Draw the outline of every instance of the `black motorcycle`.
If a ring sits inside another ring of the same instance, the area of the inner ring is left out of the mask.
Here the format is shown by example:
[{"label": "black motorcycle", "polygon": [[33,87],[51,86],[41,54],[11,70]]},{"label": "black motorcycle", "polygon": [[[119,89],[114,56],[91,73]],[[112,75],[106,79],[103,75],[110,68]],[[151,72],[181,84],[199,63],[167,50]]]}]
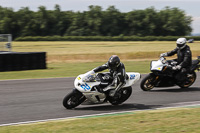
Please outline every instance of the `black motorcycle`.
[{"label": "black motorcycle", "polygon": [[155,87],[171,87],[177,85],[182,88],[187,88],[191,86],[195,81],[196,79],[196,75],[195,70],[200,70],[200,56],[198,56],[196,60],[192,60],[192,64],[188,74],[187,72],[187,80],[185,80],[181,82],[177,80],[175,78],[178,72],[179,71],[172,70],[172,67],[176,65],[178,63],[172,60],[168,60],[168,61],[163,57],[156,61],[151,61],[151,69],[150,67],[151,73],[146,76],[141,82],[140,86],[143,91],[147,91],[151,90]]}]

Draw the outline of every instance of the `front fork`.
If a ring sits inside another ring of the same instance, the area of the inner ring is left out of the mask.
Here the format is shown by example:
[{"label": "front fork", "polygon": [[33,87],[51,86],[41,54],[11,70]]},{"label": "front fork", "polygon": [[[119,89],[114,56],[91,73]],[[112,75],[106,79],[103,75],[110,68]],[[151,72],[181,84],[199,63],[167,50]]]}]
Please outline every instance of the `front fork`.
[{"label": "front fork", "polygon": [[159,79],[160,79],[160,76],[156,75],[155,76],[152,72],[151,74],[151,78],[152,76],[153,78],[151,82],[154,86],[155,85],[157,84]]}]

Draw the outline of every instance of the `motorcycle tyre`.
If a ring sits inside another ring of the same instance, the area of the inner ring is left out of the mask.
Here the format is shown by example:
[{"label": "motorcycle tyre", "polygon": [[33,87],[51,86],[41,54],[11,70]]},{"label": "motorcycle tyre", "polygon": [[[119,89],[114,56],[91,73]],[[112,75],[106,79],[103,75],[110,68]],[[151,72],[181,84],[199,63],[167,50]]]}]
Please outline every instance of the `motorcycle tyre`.
[{"label": "motorcycle tyre", "polygon": [[[66,95],[63,100],[63,106],[67,109],[71,109],[76,107],[85,101],[86,98],[85,97],[82,93],[77,90],[73,90],[73,91]],[[76,102],[74,104],[70,104],[69,101],[69,100],[73,100],[72,99]],[[76,99],[73,99],[74,98]]]},{"label": "motorcycle tyre", "polygon": [[130,86],[131,87],[122,88],[122,92],[125,90],[128,92],[125,94],[122,93],[122,96],[120,98],[116,98],[112,97],[109,96],[108,101],[113,105],[118,105],[124,102],[131,96],[132,92],[132,87]]},{"label": "motorcycle tyre", "polygon": [[[140,88],[144,91],[149,91],[153,89],[154,87],[154,85],[150,83],[148,84],[152,85],[148,88],[149,87],[145,87],[145,85],[148,80],[153,80],[149,82],[152,82],[155,78],[156,77],[152,74],[148,74],[141,82],[140,84]],[[147,86],[147,85],[146,84],[146,86]]]},{"label": "motorcycle tyre", "polygon": [[183,85],[184,84],[178,85],[180,88],[189,88],[196,80],[196,73],[194,72],[190,73],[193,75],[193,78],[191,82],[187,84],[185,84]]}]

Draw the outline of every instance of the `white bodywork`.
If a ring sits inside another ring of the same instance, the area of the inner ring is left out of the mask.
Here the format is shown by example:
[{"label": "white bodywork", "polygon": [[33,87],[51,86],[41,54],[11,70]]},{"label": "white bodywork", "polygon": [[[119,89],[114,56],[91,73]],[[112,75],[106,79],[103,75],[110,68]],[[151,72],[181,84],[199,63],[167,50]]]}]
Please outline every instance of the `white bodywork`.
[{"label": "white bodywork", "polygon": [[163,71],[162,70],[165,65],[166,66],[165,62],[166,64],[166,60],[163,58],[161,58],[157,61],[152,61],[151,64],[151,70]]},{"label": "white bodywork", "polygon": [[[74,82],[74,85],[76,89],[83,93],[88,100],[94,103],[100,103],[104,101],[106,97],[104,93],[101,93],[96,90],[92,90],[94,91],[90,90],[95,86],[100,85],[98,84],[102,83],[95,80],[91,82],[92,81],[88,82],[86,81],[88,77],[94,78],[94,80],[97,74],[92,75],[82,74],[78,76],[77,77]],[[127,74],[129,78],[126,80],[126,84],[122,87],[127,87],[131,86],[141,78],[141,77],[140,73],[130,72],[125,73]],[[99,100],[95,97],[98,96]],[[112,89],[114,88],[109,88]]]}]

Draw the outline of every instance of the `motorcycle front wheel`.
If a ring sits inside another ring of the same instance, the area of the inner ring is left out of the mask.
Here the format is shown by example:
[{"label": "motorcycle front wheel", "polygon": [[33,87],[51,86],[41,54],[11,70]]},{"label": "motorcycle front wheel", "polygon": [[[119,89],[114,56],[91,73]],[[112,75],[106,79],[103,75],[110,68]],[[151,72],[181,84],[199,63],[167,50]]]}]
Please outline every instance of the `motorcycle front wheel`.
[{"label": "motorcycle front wheel", "polygon": [[109,97],[108,100],[112,105],[116,105],[120,104],[124,102],[129,98],[132,93],[132,87],[131,86],[129,87],[123,88],[119,91],[121,92],[117,92],[119,93],[118,96],[114,97]]},{"label": "motorcycle front wheel", "polygon": [[77,90],[73,90],[73,91],[66,95],[63,100],[63,106],[67,109],[71,109],[76,107],[85,101],[86,98],[85,97],[82,93]]},{"label": "motorcycle front wheel", "polygon": [[140,86],[143,91],[149,91],[154,88],[154,83],[153,83],[156,77],[154,75],[150,74],[149,74],[141,81]]}]

